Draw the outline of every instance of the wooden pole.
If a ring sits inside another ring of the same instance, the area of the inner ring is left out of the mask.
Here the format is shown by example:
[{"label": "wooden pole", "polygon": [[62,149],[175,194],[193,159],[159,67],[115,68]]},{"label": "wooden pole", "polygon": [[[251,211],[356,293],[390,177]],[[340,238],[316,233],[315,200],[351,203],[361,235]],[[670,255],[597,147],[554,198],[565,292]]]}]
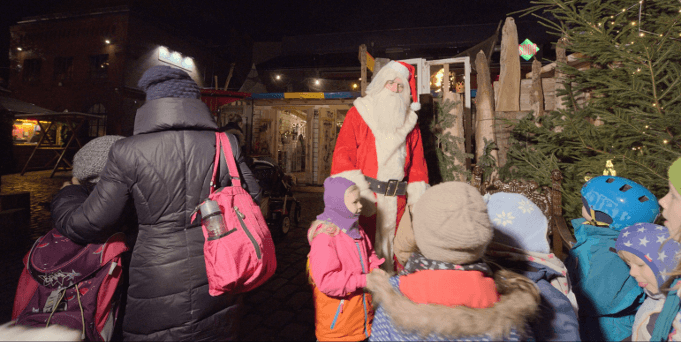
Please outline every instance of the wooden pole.
[{"label": "wooden pole", "polygon": [[443,77],[442,82],[442,88],[443,94],[447,94],[450,90],[449,70],[449,64],[444,64]]},{"label": "wooden pole", "polygon": [[228,90],[228,86],[233,75],[233,72],[235,67],[235,63],[231,63],[229,74],[228,74],[225,85],[223,90]]},{"label": "wooden pole", "polygon": [[359,48],[359,57],[358,55],[361,65],[361,83],[360,81],[361,95],[362,97],[366,95],[367,79],[367,49],[365,44],[361,44]]},{"label": "wooden pole", "polygon": [[[450,111],[449,114],[455,115],[456,119],[451,127],[445,129],[445,133],[449,133],[454,137],[461,138],[461,141],[457,141],[454,147],[462,153],[465,153],[464,130],[464,108],[462,99],[462,95],[451,91],[449,88],[449,64],[444,64],[443,91],[443,102],[449,100],[456,104]],[[454,165],[465,168],[466,164],[466,160],[458,160],[454,154],[446,150],[442,152],[452,160],[453,160]],[[454,179],[457,181],[465,182],[466,178],[464,174],[460,173],[454,173]]]},{"label": "wooden pole", "polygon": [[[485,143],[483,138],[487,138],[489,142],[496,142],[495,132],[494,101],[494,90],[492,86],[489,68],[486,57],[482,49],[477,55],[475,61],[477,73],[477,80],[478,88],[476,97],[477,105],[477,119],[475,139],[476,141],[476,164],[479,165],[480,159],[484,154]],[[493,150],[490,154],[495,158],[498,167],[499,162],[497,150]]]},{"label": "wooden pole", "polygon": [[[542,85],[541,72],[541,64],[538,60],[534,59],[532,66],[532,87],[530,95],[530,103],[531,109],[534,113],[535,118],[538,118],[544,116],[544,101]],[[538,128],[540,125],[538,122],[537,124]]]},{"label": "wooden pole", "polygon": [[216,74],[214,77],[214,86],[215,90],[218,90],[218,77]]},{"label": "wooden pole", "polygon": [[502,32],[500,63],[499,93],[495,107],[497,111],[520,111],[520,63],[518,51],[518,38],[517,29],[513,18],[507,17]]}]

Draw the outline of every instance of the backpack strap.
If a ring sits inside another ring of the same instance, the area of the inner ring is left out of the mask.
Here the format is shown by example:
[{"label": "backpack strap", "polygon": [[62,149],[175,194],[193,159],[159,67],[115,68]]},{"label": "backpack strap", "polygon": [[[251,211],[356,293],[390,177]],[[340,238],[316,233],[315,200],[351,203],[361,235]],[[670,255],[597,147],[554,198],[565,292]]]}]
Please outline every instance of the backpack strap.
[{"label": "backpack strap", "polygon": [[[677,294],[677,290],[672,290],[667,295],[663,308],[658,317],[655,323],[655,326],[650,341],[666,341],[670,333],[673,321],[678,313],[679,313],[681,300]],[[680,280],[676,278],[670,287],[670,288],[674,288]]]},{"label": "backpack strap", "polygon": [[212,194],[215,190],[217,182],[217,178],[216,178],[220,160],[220,151],[223,154],[227,165],[230,176],[232,180],[232,185],[241,187],[241,180],[239,176],[238,170],[232,151],[231,145],[229,139],[225,133],[216,132],[216,150],[213,173],[211,180],[210,194]]}]

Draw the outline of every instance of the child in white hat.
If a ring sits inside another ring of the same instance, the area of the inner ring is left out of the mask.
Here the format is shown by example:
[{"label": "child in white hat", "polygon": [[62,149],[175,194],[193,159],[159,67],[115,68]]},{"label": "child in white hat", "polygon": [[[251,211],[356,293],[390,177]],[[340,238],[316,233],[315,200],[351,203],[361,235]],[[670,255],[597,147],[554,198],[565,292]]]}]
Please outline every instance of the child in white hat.
[{"label": "child in white hat", "polygon": [[548,239],[548,220],[539,207],[522,194],[501,192],[485,196],[489,217],[494,229],[494,236],[486,254],[492,261],[533,280],[540,290],[542,302],[539,314],[530,324],[537,340],[552,341],[572,341],[580,339],[579,331],[577,302],[569,281],[566,266],[550,250]]}]

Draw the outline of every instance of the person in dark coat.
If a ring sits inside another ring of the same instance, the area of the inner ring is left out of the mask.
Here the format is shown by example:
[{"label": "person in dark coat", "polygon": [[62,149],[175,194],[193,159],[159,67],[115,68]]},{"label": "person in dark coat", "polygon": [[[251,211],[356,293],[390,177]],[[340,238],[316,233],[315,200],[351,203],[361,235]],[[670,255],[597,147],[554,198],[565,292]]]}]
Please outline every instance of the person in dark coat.
[{"label": "person in dark coat", "polygon": [[[126,310],[123,319],[123,335],[126,340],[188,340],[197,341],[237,339],[241,301],[240,296],[228,294],[215,297],[209,296],[203,251],[204,239],[199,219],[191,222],[191,215],[196,206],[208,196],[215,153],[215,133],[218,128],[209,110],[201,100],[199,88],[186,72],[166,66],[155,66],[145,72],[137,85],[146,93],[147,102],[137,111],[133,136],[116,142],[112,147],[100,181],[90,195],[80,186],[66,186],[53,198],[52,214],[57,230],[77,243],[102,242],[115,231],[116,224],[129,200],[133,203],[138,217],[139,229],[129,268],[130,276]],[[245,188],[258,203],[261,194],[259,186],[245,163],[236,138],[228,134],[235,159]],[[231,182],[227,167],[222,156],[219,171],[219,186],[228,186]]]}]

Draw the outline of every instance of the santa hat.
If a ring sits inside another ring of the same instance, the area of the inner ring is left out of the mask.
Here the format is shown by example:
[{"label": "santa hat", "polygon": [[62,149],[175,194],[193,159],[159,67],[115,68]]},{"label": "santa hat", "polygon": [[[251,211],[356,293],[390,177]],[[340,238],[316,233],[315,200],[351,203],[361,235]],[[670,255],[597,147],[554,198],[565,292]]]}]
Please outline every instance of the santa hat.
[{"label": "santa hat", "polygon": [[390,61],[386,66],[398,72],[403,78],[409,82],[410,89],[413,101],[410,106],[413,111],[417,111],[421,109],[421,106],[419,102],[418,92],[416,91],[415,70],[414,66],[400,61]]}]

